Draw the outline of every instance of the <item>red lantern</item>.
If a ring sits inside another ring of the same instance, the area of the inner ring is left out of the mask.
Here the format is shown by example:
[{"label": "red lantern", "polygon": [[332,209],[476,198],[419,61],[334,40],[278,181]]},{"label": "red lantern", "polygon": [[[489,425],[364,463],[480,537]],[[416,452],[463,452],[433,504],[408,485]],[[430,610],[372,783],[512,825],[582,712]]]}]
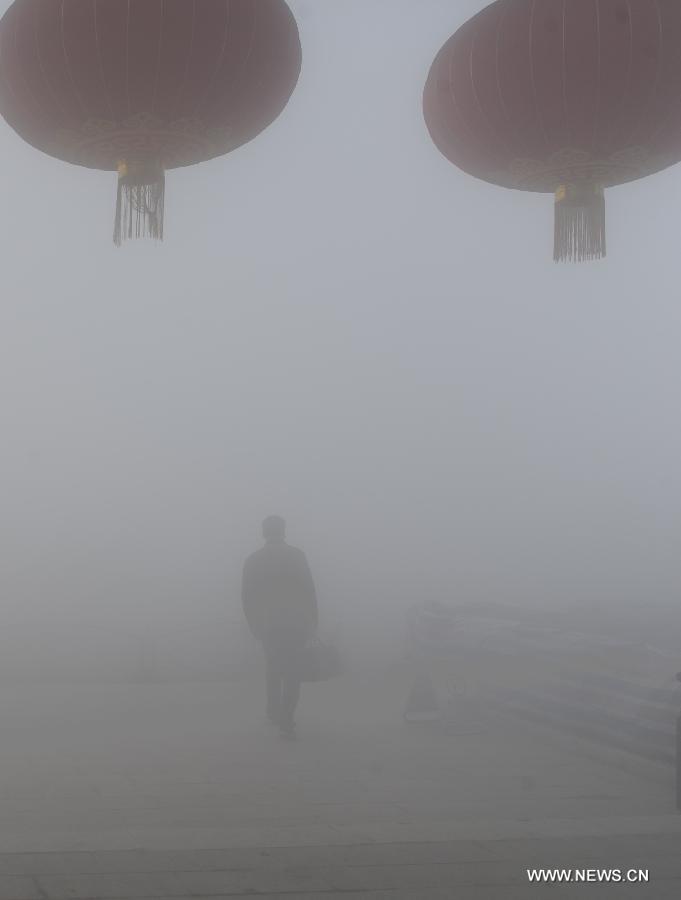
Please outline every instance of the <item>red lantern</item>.
[{"label": "red lantern", "polygon": [[681,0],[497,0],[468,22],[443,46],[432,67],[424,93],[424,111],[428,129],[441,152],[463,171],[494,184],[527,191],[556,192],[555,260],[597,258],[606,254],[604,189],[655,173],[681,160]]},{"label": "red lantern", "polygon": [[296,84],[301,67],[301,50],[296,24],[284,0],[15,0],[0,23],[0,112],[25,141],[52,156],[82,166],[119,172],[119,185],[115,240],[146,234],[162,238],[165,169],[192,165],[227,153],[251,140],[270,124],[284,108]]}]

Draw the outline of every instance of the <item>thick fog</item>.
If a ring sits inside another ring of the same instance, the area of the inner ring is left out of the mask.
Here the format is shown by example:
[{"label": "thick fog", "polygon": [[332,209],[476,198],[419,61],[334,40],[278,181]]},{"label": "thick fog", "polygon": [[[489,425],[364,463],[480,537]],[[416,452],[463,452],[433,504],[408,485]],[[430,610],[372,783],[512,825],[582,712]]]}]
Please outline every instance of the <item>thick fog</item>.
[{"label": "thick fog", "polygon": [[305,549],[316,579],[324,629],[339,627],[363,648],[398,646],[407,607],[428,598],[452,604],[483,601],[593,617],[604,630],[642,627],[647,639],[681,645],[679,542],[681,431],[678,412],[681,324],[679,273],[681,180],[678,168],[607,193],[609,257],[600,264],[554,266],[552,197],[499,190],[456,171],[434,148],[422,120],[421,93],[432,58],[449,35],[484,4],[479,0],[291,0],[305,53],[301,80],[284,114],[257,140],[223,159],[168,175],[165,243],[111,244],[115,177],[62,164],[26,146],[4,123],[0,128],[1,239],[0,378],[2,421],[2,663],[7,675],[54,677],[56,670],[105,675],[144,664],[145,654],[191,670],[249,652],[238,596],[243,558],[260,545],[260,522],[271,512],[287,518],[290,542]]}]

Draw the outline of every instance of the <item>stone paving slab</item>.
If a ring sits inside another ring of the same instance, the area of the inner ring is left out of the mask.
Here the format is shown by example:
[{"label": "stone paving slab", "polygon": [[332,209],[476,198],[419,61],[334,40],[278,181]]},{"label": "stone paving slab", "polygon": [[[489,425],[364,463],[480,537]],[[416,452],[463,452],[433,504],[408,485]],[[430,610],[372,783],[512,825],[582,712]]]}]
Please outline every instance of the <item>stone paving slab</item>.
[{"label": "stone paving slab", "polygon": [[276,828],[216,829],[172,828],[142,831],[136,830],[85,832],[16,833],[0,835],[0,854],[26,853],[120,851],[145,849],[151,851],[247,849],[291,847],[295,848],[384,844],[472,841],[502,841],[506,840],[583,837],[600,838],[618,836],[669,834],[678,835],[681,845],[681,815],[594,818],[507,820],[458,820],[450,822],[358,823],[353,826],[295,826]]},{"label": "stone paving slab", "polygon": [[[538,897],[596,896],[615,897],[640,896],[663,900],[681,897],[681,855],[676,835],[663,834],[589,839],[550,839],[480,843],[419,844],[260,851],[226,850],[212,853],[44,854],[2,857],[3,872],[12,866],[24,875],[0,875],[0,899],[5,900],[146,900],[232,897],[289,898],[344,898],[379,897],[416,900],[445,897],[465,900]],[[529,885],[525,869],[538,866],[563,868],[649,868],[651,881],[641,885]]]},{"label": "stone paving slab", "polygon": [[643,863],[654,861],[658,866],[681,865],[681,839],[677,834],[649,833],[595,838],[587,837],[495,840],[280,848],[155,852],[145,850],[126,852],[7,854],[0,856],[0,876],[25,877],[167,872],[268,870],[335,867],[446,865],[465,863],[510,862],[515,866],[519,860],[533,866],[565,866],[579,860],[586,866],[591,863],[619,865],[624,857],[626,862]]},{"label": "stone paving slab", "polygon": [[44,896],[34,879],[14,877],[0,877],[0,900],[44,900]]},{"label": "stone paving slab", "polygon": [[[4,746],[0,761],[0,900],[213,900],[257,897],[266,900],[445,900],[524,900],[528,898],[618,897],[681,898],[681,816],[676,815],[668,779],[647,780],[645,767],[635,774],[603,760],[585,758],[574,741],[546,741],[532,729],[490,719],[478,734],[450,734],[436,728],[409,729],[401,720],[402,704],[409,680],[392,677],[364,683],[351,679],[303,696],[300,744],[283,746],[260,720],[259,693],[238,685],[197,685],[67,690],[54,687],[0,699]],[[650,868],[654,884],[627,886],[586,885],[566,886],[527,885],[525,869],[539,867]]]},{"label": "stone paving slab", "polygon": [[[663,900],[681,897],[681,838],[678,831],[621,835],[416,843],[257,849],[228,849],[208,851],[12,854],[0,856],[0,900],[146,900],[235,897],[286,898],[340,898],[383,897],[398,900],[432,900],[438,897],[499,900],[511,897],[617,897],[640,896]],[[530,885],[527,881],[527,867],[650,869],[651,882],[637,885]]]}]

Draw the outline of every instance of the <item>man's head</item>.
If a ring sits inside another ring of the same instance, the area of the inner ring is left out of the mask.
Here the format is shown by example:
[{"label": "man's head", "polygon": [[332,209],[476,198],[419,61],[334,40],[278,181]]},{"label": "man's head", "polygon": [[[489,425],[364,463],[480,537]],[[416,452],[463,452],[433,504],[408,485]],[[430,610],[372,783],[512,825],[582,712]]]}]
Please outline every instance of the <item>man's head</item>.
[{"label": "man's head", "polygon": [[285,538],[285,528],[286,530],[285,520],[279,516],[274,515],[268,517],[263,521],[262,528],[262,533],[265,540],[269,542],[283,541]]}]

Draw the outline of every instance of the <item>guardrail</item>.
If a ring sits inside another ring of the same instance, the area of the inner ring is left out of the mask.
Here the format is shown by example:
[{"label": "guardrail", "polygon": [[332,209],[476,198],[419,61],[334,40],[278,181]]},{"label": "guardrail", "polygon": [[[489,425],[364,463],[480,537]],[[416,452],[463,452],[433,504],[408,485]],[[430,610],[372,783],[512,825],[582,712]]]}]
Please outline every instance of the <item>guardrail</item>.
[{"label": "guardrail", "polygon": [[511,712],[637,755],[659,763],[673,765],[676,759],[676,720],[679,709],[679,699],[676,692],[666,688],[650,689],[626,680],[587,674],[557,681],[545,681],[540,688],[533,690],[526,688],[500,688],[496,693],[495,699]]},{"label": "guardrail", "polygon": [[677,804],[681,812],[681,689],[676,678],[677,657],[646,645],[554,628],[535,628],[513,622],[454,615],[445,627],[430,627],[430,616],[410,628],[411,648],[421,660],[429,660],[432,672],[445,672],[445,677],[470,683],[477,695],[516,715],[676,769],[677,781]]}]

